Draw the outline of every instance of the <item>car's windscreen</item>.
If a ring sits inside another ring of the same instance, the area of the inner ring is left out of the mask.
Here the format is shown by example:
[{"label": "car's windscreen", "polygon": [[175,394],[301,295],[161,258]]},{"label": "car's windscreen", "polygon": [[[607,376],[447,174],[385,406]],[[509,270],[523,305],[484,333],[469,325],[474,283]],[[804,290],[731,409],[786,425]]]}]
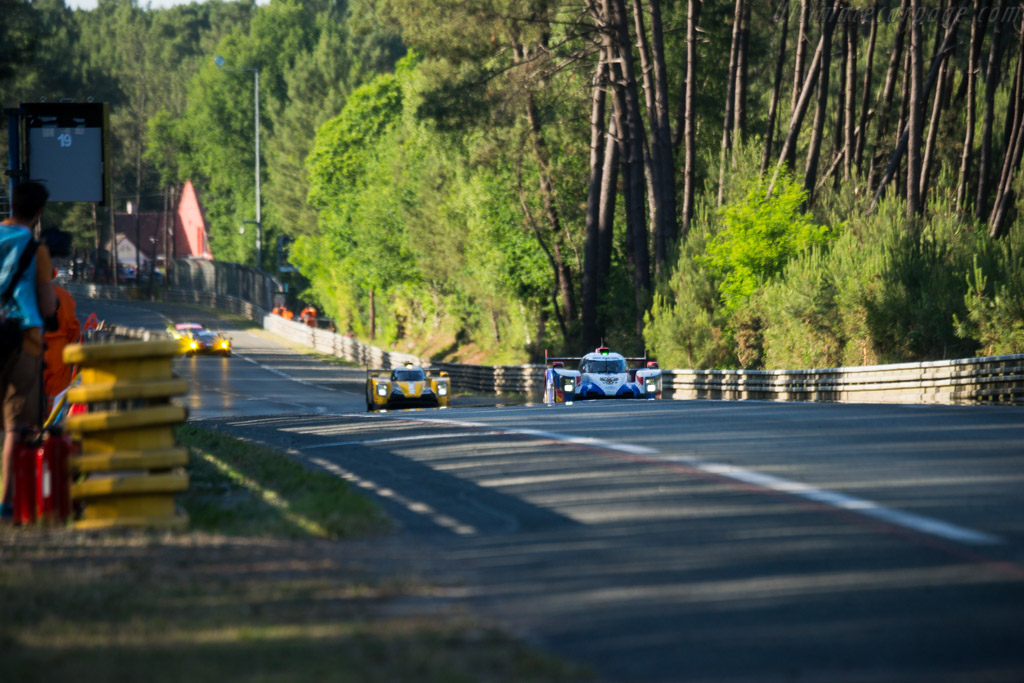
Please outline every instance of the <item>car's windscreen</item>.
[{"label": "car's windscreen", "polygon": [[419,368],[408,368],[393,371],[392,376],[393,379],[399,381],[420,381],[426,379],[423,370]]},{"label": "car's windscreen", "polygon": [[622,373],[626,372],[626,364],[624,359],[604,359],[600,360],[591,360],[584,363],[585,367],[584,372],[593,373]]}]

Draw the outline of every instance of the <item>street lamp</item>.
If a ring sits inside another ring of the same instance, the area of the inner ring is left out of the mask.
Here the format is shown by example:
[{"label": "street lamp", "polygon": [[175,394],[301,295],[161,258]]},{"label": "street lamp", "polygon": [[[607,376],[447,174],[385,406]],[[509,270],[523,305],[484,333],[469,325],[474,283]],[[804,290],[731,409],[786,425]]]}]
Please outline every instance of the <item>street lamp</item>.
[{"label": "street lamp", "polygon": [[261,248],[262,242],[261,215],[260,172],[260,148],[259,85],[259,67],[240,68],[226,67],[224,57],[217,55],[214,60],[217,67],[225,71],[251,71],[254,75],[254,92],[255,168],[255,193],[256,199],[255,214],[256,236],[256,260],[258,269],[262,268]]}]

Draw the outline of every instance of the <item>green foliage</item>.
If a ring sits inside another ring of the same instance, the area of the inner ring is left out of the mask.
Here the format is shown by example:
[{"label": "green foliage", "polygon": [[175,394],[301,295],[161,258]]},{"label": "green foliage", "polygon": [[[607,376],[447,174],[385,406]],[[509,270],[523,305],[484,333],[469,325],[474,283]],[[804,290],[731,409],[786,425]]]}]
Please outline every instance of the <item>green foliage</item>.
[{"label": "green foliage", "polygon": [[341,113],[321,127],[307,162],[310,180],[309,202],[320,211],[332,211],[342,196],[361,180],[371,159],[373,147],[381,136],[395,123],[402,109],[402,91],[398,80],[394,75],[383,74],[352,93]]},{"label": "green foliage", "polygon": [[40,34],[41,17],[28,0],[0,0],[0,13],[5,19],[0,25],[0,83],[16,74],[20,68],[29,66],[35,58]]},{"label": "green foliage", "polygon": [[824,367],[914,361],[967,356],[974,352],[974,344],[955,335],[954,316],[962,313],[966,269],[973,239],[960,234],[965,228],[950,212],[936,211],[916,235],[905,230],[905,206],[898,199],[883,202],[872,216],[854,216],[827,249],[813,249],[795,258],[780,277],[763,287],[754,303],[763,314],[764,366],[771,368]]},{"label": "green foliage", "polygon": [[733,366],[737,360],[724,328],[726,321],[720,302],[721,277],[710,269],[704,256],[708,244],[721,228],[722,215],[711,208],[703,201],[698,207],[689,236],[681,250],[677,266],[665,285],[655,295],[653,304],[645,317],[644,339],[648,348],[664,367],[713,368]]},{"label": "green foliage", "polygon": [[1024,223],[1019,222],[1008,236],[998,244],[985,243],[975,256],[970,270],[967,275],[967,290],[964,296],[965,313],[955,317],[956,335],[967,340],[977,340],[981,355],[999,355],[1024,353]]},{"label": "green foliage", "polygon": [[800,211],[801,189],[793,186],[764,203],[764,184],[745,170],[753,160],[741,153],[732,175],[727,180],[728,196],[738,197],[744,181],[751,187],[745,200],[735,201],[717,212],[710,210],[716,188],[707,187],[675,270],[660,288],[646,319],[645,340],[664,365],[695,368],[724,367],[807,368],[917,361],[970,356],[977,353],[1014,353],[1022,350],[1024,286],[1020,221],[1006,239],[995,245],[970,222],[959,217],[945,198],[933,199],[928,214],[909,231],[905,205],[899,198],[885,200],[868,216],[868,199],[843,190],[822,192],[813,219]]},{"label": "green foliage", "polygon": [[727,313],[736,311],[763,284],[779,272],[793,256],[812,245],[825,243],[829,237],[829,226],[815,225],[802,208],[807,196],[801,185],[790,178],[781,175],[773,192],[769,197],[767,181],[759,179],[746,195],[745,201],[725,206],[721,209],[723,227],[707,246],[706,256],[701,257],[701,264],[709,269],[720,281],[718,287],[721,301]]}]

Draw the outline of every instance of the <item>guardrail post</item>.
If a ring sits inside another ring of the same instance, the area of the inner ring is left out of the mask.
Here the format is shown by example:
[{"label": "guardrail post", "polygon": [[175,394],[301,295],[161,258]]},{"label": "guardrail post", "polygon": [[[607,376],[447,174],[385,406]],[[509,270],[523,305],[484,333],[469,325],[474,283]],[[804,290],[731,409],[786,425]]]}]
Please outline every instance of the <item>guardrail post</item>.
[{"label": "guardrail post", "polygon": [[187,489],[189,480],[184,468],[188,460],[188,450],[175,444],[173,428],[186,419],[186,408],[169,403],[169,397],[188,392],[187,380],[174,376],[171,361],[180,352],[177,340],[68,345],[64,351],[64,361],[81,365],[82,384],[69,390],[68,401],[90,405],[90,412],[67,417],[67,429],[81,444],[81,454],[73,458],[70,465],[76,479],[71,490],[72,500],[84,506],[82,516],[73,525],[78,529],[125,527],[185,528],[188,516],[175,510],[174,495]]}]

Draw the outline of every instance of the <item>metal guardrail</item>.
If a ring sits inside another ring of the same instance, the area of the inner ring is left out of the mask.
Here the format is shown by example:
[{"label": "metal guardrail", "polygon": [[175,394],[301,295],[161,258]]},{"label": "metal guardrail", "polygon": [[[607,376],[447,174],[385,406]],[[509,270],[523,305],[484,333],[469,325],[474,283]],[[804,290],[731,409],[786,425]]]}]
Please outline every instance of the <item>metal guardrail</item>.
[{"label": "metal guardrail", "polygon": [[[1005,356],[887,365],[798,370],[663,370],[663,396],[675,400],[700,399],[895,403],[985,404],[1024,405],[1024,354]],[[408,354],[386,351],[349,337],[271,315],[259,307],[227,295],[168,290],[163,301],[203,305],[242,315],[292,342],[369,367],[391,368],[408,362],[440,368],[448,373],[455,392],[517,393],[536,398],[542,394],[544,383],[544,365],[484,366],[430,362]],[[75,296],[102,298],[131,298],[131,289],[94,285],[77,285],[69,288]],[[125,335],[140,339],[145,332],[124,329]]]},{"label": "metal guardrail", "polygon": [[970,403],[994,403],[1024,405],[1024,355],[1004,356],[902,364],[805,370],[751,371],[727,370],[671,370],[663,372],[665,392],[673,399],[694,399],[699,398],[737,400],[753,399],[783,401],[808,401],[965,404]]}]

